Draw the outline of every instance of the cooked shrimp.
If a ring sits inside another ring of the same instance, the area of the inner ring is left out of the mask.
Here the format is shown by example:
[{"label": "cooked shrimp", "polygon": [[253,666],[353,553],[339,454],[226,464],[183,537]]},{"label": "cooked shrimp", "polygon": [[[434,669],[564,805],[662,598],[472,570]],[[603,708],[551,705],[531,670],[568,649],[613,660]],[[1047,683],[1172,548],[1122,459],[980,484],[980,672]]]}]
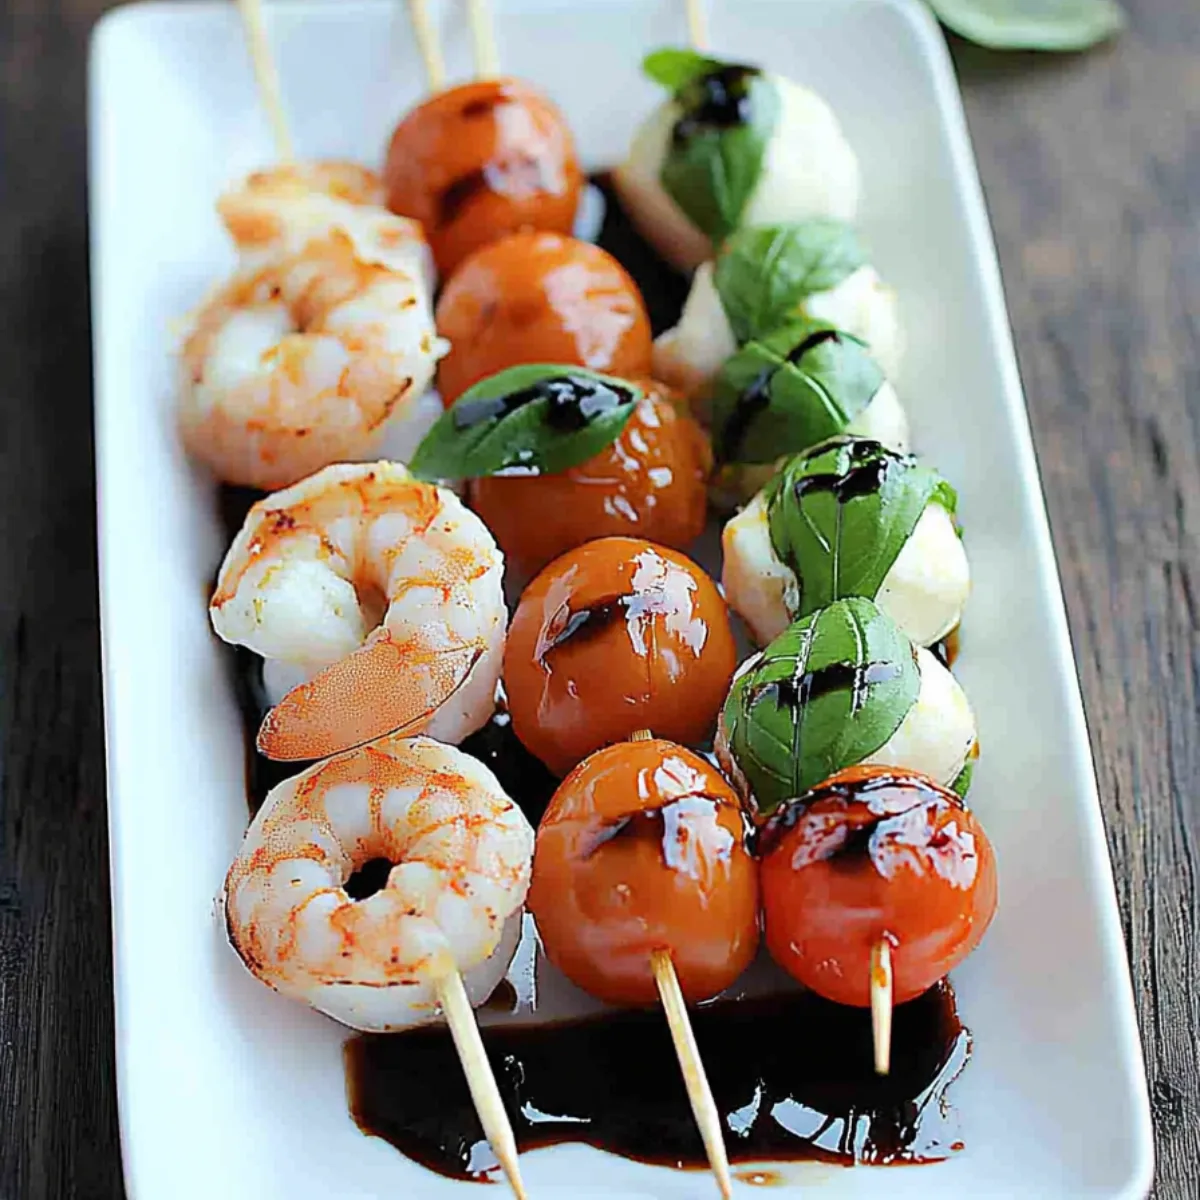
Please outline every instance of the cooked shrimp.
[{"label": "cooked shrimp", "polygon": [[455,743],[487,721],[493,710],[507,619],[502,590],[503,556],[483,523],[448,490],[413,480],[399,463],[334,465],[255,504],[225,557],[209,609],[213,627],[224,640],[247,646],[268,660],[283,660],[299,680],[266,717],[258,737],[259,750],[273,759],[323,758],[391,732],[424,732]]},{"label": "cooked shrimp", "polygon": [[[388,737],[315,766],[273,788],[251,825],[225,882],[224,899],[228,936],[247,968],[264,983],[357,1029],[383,1031],[412,1025],[436,1016],[438,980],[452,969],[461,972],[472,1004],[480,1004],[500,982],[519,940],[522,908],[530,880],[534,831],[484,764],[433,739]],[[382,888],[361,899],[353,898],[346,884],[357,870],[379,858],[392,864]]]},{"label": "cooked shrimp", "polygon": [[[278,202],[288,232],[278,253],[265,253],[246,264],[193,314],[181,351],[181,427],[186,447],[224,481],[266,489],[287,485],[334,461],[360,461],[373,455],[391,425],[404,420],[430,382],[443,346],[435,331],[428,291],[410,241],[386,246],[368,223],[357,228],[348,218],[331,224],[320,213],[319,196]],[[367,212],[329,201],[351,212]]]}]

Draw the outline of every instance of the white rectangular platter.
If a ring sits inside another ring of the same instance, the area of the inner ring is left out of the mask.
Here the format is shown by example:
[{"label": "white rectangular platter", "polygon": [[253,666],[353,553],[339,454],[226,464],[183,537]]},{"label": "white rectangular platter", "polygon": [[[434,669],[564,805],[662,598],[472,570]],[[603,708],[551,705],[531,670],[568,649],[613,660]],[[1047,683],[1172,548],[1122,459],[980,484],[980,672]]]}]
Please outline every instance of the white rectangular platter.
[{"label": "white rectangular platter", "polygon": [[[347,1113],[339,1027],[266,991],[244,972],[226,945],[215,899],[247,820],[242,732],[223,651],[207,627],[205,596],[223,547],[211,486],[185,460],[172,424],[172,324],[233,261],[212,207],[221,186],[272,157],[233,3],[149,4],[121,8],[100,22],[93,41],[90,116],[99,519],[120,1106],[127,1185],[134,1200],[481,1196],[480,1185],[452,1182],[410,1163],[383,1141],[362,1136]],[[883,276],[898,289],[910,347],[899,385],[920,449],[958,486],[975,581],[957,670],[979,716],[983,754],[971,799],[995,841],[1001,872],[1001,908],[983,948],[956,976],[961,1015],[975,1034],[975,1056],[953,1092],[967,1148],[946,1163],[905,1170],[786,1165],[787,1191],[827,1197],[1142,1197],[1151,1182],[1152,1149],[1145,1083],[1099,805],[1057,576],[987,221],[946,48],[923,7],[899,0],[711,0],[712,43],[724,57],[761,63],[819,89],[839,113],[864,169],[863,231]],[[269,28],[300,153],[379,161],[389,128],[420,96],[423,78],[400,0],[270,4]],[[637,69],[646,48],[684,40],[682,0],[497,0],[504,69],[540,83],[563,105],[590,168],[616,162],[656,94]],[[712,1180],[565,1145],[525,1155],[522,1168],[532,1197],[712,1197]],[[471,71],[460,7],[437,11],[453,79]]]}]

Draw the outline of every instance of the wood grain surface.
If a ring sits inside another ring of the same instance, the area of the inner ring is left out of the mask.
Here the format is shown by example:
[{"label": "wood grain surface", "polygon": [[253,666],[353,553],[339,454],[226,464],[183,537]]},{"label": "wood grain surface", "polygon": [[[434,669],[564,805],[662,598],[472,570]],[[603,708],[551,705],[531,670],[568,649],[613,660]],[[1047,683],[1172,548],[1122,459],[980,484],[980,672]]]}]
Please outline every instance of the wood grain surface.
[{"label": "wood grain surface", "polygon": [[[1200,7],[1192,0],[1127,0],[1132,28],[1114,45],[1083,56],[1002,55],[952,43],[1000,253],[1064,585],[1099,775],[1147,1057],[1159,1155],[1157,1196],[1192,1200],[1200,1194],[1200,1056],[1197,977],[1200,609]],[[104,0],[0,0],[0,882],[0,1199],[121,1196],[115,1100],[104,769],[97,627],[87,274],[84,111],[87,37]]]}]

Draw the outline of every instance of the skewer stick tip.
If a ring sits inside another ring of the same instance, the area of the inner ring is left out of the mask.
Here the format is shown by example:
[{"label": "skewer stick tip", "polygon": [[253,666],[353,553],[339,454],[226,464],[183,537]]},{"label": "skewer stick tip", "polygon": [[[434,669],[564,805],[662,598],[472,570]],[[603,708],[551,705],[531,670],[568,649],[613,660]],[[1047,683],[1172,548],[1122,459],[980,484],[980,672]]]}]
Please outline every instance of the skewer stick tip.
[{"label": "skewer stick tip", "polygon": [[628,740],[632,742],[640,742],[652,740],[653,736],[649,729],[643,728],[635,731],[630,735]]},{"label": "skewer stick tip", "polygon": [[520,1173],[516,1139],[499,1091],[462,978],[457,969],[451,968],[438,980],[438,997],[465,1073],[470,1092],[486,1136],[518,1200],[528,1200]]},{"label": "skewer stick tip", "polygon": [[685,7],[689,41],[692,48],[702,52],[708,50],[709,40],[705,7],[705,0],[685,0]]},{"label": "skewer stick tip", "polygon": [[673,963],[668,950],[655,950],[651,956],[651,966],[672,1036],[693,1111],[717,1185],[724,1200],[732,1200],[732,1183],[730,1169],[722,1132],[720,1118],[704,1068]]},{"label": "skewer stick tip", "polygon": [[428,89],[432,94],[441,91],[445,85],[446,72],[439,39],[429,14],[427,0],[409,0],[408,4],[410,20],[426,72]]},{"label": "skewer stick tip", "polygon": [[468,16],[475,60],[476,76],[481,79],[493,78],[499,75],[499,58],[492,19],[488,0],[468,0]]},{"label": "skewer stick tip", "polygon": [[890,1067],[893,1001],[893,976],[890,941],[885,935],[872,948],[870,962],[870,996],[875,1072],[880,1075],[888,1075]]}]

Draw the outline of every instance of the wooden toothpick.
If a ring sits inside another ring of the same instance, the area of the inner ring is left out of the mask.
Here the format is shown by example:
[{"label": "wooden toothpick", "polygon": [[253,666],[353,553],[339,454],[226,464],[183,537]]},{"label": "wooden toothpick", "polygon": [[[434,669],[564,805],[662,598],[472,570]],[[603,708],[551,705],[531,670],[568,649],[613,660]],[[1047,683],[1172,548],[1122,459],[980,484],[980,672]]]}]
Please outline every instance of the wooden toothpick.
[{"label": "wooden toothpick", "polygon": [[698,51],[707,51],[709,44],[707,17],[704,5],[704,0],[685,0],[685,5],[689,42],[692,48]]},{"label": "wooden toothpick", "polygon": [[428,88],[432,94],[444,89],[446,73],[438,35],[431,21],[426,0],[409,0],[409,14],[414,33],[425,68]]},{"label": "wooden toothpick", "polygon": [[468,0],[468,14],[475,60],[476,76],[481,79],[492,78],[499,74],[499,60],[494,31],[488,0]]},{"label": "wooden toothpick", "polygon": [[267,38],[260,0],[238,0],[238,5],[243,21],[246,40],[250,53],[260,99],[272,129],[278,159],[284,163],[294,162],[293,146],[282,102],[277,68]]},{"label": "wooden toothpick", "polygon": [[878,1075],[888,1075],[890,1066],[893,1002],[893,975],[890,940],[885,935],[872,948],[870,962],[870,998],[875,1069]]}]

